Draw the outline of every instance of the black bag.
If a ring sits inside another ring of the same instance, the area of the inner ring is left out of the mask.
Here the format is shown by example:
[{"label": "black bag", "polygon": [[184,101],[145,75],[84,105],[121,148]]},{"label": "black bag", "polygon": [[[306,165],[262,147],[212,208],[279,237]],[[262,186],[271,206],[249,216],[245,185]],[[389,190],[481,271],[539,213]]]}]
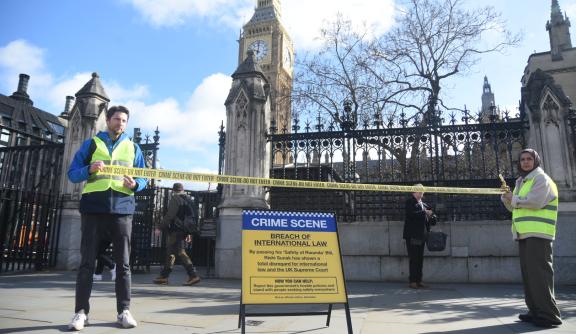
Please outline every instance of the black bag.
[{"label": "black bag", "polygon": [[179,206],[177,215],[174,221],[174,226],[179,230],[187,234],[195,234],[199,232],[198,218],[194,211],[194,204],[192,200],[188,197],[184,197],[184,202]]},{"label": "black bag", "polygon": [[447,234],[443,232],[430,231],[427,238],[426,243],[428,250],[432,252],[437,251],[442,251],[445,249],[446,245],[447,238]]}]

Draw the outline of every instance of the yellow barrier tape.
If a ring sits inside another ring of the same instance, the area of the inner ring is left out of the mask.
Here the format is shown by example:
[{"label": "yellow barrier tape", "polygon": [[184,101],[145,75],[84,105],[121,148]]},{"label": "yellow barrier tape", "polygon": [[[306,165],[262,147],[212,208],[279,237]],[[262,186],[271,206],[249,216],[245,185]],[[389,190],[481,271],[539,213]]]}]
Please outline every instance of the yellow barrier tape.
[{"label": "yellow barrier tape", "polygon": [[124,166],[105,166],[103,171],[98,174],[119,176],[126,175],[153,179],[176,180],[195,182],[241,185],[296,188],[326,189],[343,190],[370,191],[393,192],[418,192],[441,193],[470,194],[501,194],[506,191],[500,188],[470,188],[448,187],[424,187],[397,185],[346,183],[310,181],[282,179],[275,179],[239,176],[218,175],[214,174],[151,169],[123,167]]}]

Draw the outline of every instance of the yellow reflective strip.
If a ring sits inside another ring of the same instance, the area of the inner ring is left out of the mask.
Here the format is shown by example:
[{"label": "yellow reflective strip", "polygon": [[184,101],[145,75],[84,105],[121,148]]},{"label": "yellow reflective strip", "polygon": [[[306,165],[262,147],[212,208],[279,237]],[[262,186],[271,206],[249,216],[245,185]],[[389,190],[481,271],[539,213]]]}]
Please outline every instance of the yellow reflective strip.
[{"label": "yellow reflective strip", "polygon": [[222,175],[188,172],[115,166],[105,166],[104,171],[99,173],[100,174],[121,176],[126,175],[137,177],[156,179],[175,180],[195,182],[215,183],[226,184],[294,188],[326,189],[341,190],[368,191],[393,192],[418,192],[441,193],[476,194],[501,194],[505,191],[500,188],[468,188],[446,187],[429,187],[396,185],[374,184],[344,183],[312,181],[261,178],[253,177]]},{"label": "yellow reflective strip", "polygon": [[542,218],[544,217],[528,216],[524,216],[522,217],[514,218],[514,223],[521,222],[539,222],[554,225],[556,224],[556,221],[552,219]]},{"label": "yellow reflective strip", "polygon": [[112,161],[111,161],[110,165],[122,166],[126,166],[127,167],[131,166],[133,162],[131,161],[114,160]]},{"label": "yellow reflective strip", "polygon": [[542,233],[554,236],[556,230],[556,226],[552,224],[548,224],[541,222],[528,221],[526,222],[514,223],[513,225],[517,232],[522,234],[531,233]]}]

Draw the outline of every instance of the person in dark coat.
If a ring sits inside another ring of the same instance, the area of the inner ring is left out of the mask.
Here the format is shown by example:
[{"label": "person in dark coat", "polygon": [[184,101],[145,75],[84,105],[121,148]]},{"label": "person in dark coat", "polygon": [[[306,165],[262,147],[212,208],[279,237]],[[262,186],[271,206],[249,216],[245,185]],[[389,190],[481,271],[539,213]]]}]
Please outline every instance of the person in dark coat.
[{"label": "person in dark coat", "polygon": [[174,226],[175,220],[179,218],[178,215],[181,205],[187,205],[191,201],[190,197],[184,192],[184,188],[182,183],[173,183],[173,195],[169,203],[167,212],[162,221],[159,227],[166,235],[166,257],[164,266],[159,276],[153,280],[153,283],[161,285],[167,285],[169,276],[173,269],[177,257],[179,257],[188,274],[188,278],[183,285],[190,286],[198,283],[201,279],[198,275],[196,269],[186,251],[182,245],[182,241],[189,243],[192,241],[192,236]]},{"label": "person in dark coat", "polygon": [[[422,201],[424,192],[415,192],[410,195],[405,204],[405,221],[403,233],[409,258],[409,287],[415,289],[426,287],[422,282],[422,275],[424,247],[427,236],[430,230],[430,225],[435,225],[434,214],[431,207]],[[423,185],[417,183],[416,187],[423,187]]]}]

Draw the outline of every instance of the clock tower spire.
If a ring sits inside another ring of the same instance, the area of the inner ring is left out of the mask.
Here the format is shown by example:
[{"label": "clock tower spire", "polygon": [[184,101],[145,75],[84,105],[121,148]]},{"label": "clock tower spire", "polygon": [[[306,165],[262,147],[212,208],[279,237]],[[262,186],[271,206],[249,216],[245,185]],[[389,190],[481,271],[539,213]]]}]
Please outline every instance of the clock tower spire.
[{"label": "clock tower spire", "polygon": [[256,61],[270,84],[271,119],[279,130],[291,131],[291,106],[290,97],[292,89],[293,62],[294,56],[293,45],[290,37],[281,20],[281,5],[280,0],[257,0],[257,6],[251,19],[243,26],[239,42],[239,50],[238,63],[241,64],[246,59],[248,50],[253,50]]}]

